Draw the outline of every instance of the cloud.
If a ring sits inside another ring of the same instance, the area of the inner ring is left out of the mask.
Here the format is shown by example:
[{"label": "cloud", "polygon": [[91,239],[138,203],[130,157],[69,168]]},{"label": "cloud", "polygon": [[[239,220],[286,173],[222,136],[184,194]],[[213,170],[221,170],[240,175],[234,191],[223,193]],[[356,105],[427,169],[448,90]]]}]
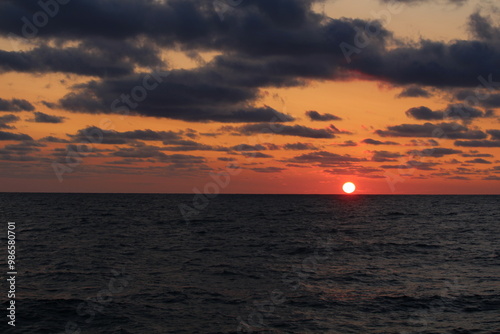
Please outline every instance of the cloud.
[{"label": "cloud", "polygon": [[15,144],[11,144],[4,146],[1,150],[0,148],[0,153],[5,154],[14,154],[25,155],[29,153],[38,152],[40,151],[39,147],[43,147],[47,146],[43,144],[32,140],[24,140],[19,143]]},{"label": "cloud", "polygon": [[404,145],[407,146],[439,146],[439,142],[433,139],[424,140],[418,139],[412,139],[409,144]]},{"label": "cloud", "polygon": [[317,164],[322,167],[342,166],[349,165],[354,162],[366,161],[363,159],[353,157],[347,154],[345,155],[341,155],[325,151],[318,151],[300,155],[285,161],[290,163],[311,164]]},{"label": "cloud", "polygon": [[[98,82],[93,81],[79,86],[76,91],[69,93],[59,101],[62,108],[74,112],[137,115],[175,119],[191,122],[206,122],[210,121],[221,122],[285,122],[294,121],[293,117],[279,112],[269,106],[257,107],[248,105],[258,98],[259,93],[257,87],[241,87],[236,83],[230,82],[231,78],[214,80],[223,75],[210,68],[202,68],[190,71],[178,70],[161,75],[144,73],[113,80],[109,79]],[[234,72],[227,76],[237,76]]]},{"label": "cloud", "polygon": [[222,151],[226,152],[231,149],[220,146],[213,146],[200,143],[190,140],[167,140],[163,142],[166,145],[170,145],[161,149],[164,151]]},{"label": "cloud", "polygon": [[477,153],[466,153],[461,155],[463,156],[461,157],[475,157],[482,158],[487,157],[491,158],[495,157],[491,154]]},{"label": "cloud", "polygon": [[405,88],[401,93],[396,96],[399,98],[419,97],[428,98],[432,96],[427,90],[426,90],[420,87],[416,86],[412,86]]},{"label": "cloud", "polygon": [[312,121],[338,121],[343,119],[339,117],[329,113],[321,114],[316,111],[307,111],[306,114]]},{"label": "cloud", "polygon": [[[237,71],[241,77],[240,85],[267,86],[297,85],[302,79],[329,79],[346,76],[352,70],[389,82],[406,85],[463,86],[475,87],[477,75],[486,73],[499,74],[495,66],[499,51],[497,45],[488,40],[440,42],[424,41],[416,45],[397,41],[379,22],[345,18],[339,19],[327,18],[314,11],[315,0],[245,1],[236,15],[227,15],[222,23],[211,3],[194,0],[146,1],[122,1],[74,0],[64,6],[64,14],[51,18],[50,24],[37,31],[36,38],[40,45],[49,40],[56,40],[65,46],[63,50],[72,56],[62,55],[40,46],[21,55],[9,53],[3,56],[9,67],[32,66],[44,68],[48,67],[52,71],[69,71],[79,68],[101,76],[108,67],[111,76],[129,72],[133,65],[145,63],[153,64],[159,52],[154,48],[179,48],[189,55],[204,51],[217,51],[226,55],[211,63],[205,67],[217,66],[218,79],[225,80],[229,69]],[[7,35],[12,32],[20,35],[22,26],[18,19],[23,16],[29,17],[40,9],[37,3],[5,1],[0,4],[0,34]],[[354,44],[358,30],[364,30],[366,26],[378,30],[363,51],[352,56],[352,63],[347,63],[340,45],[344,43]],[[127,42],[136,47],[138,40],[145,40],[146,44],[131,50]],[[90,27],[81,17],[93,17],[93,23]],[[119,50],[102,54],[99,50]],[[49,63],[49,57],[62,61]],[[122,55],[132,54],[131,61]],[[23,62],[22,56],[34,61]],[[72,41],[71,46],[64,45],[65,41]],[[142,60],[149,54],[153,59]],[[147,43],[153,43],[152,47],[146,49]],[[29,53],[35,51],[38,58]],[[77,67],[72,64],[81,61]]]},{"label": "cloud", "polygon": [[333,133],[340,134],[352,134],[352,132],[345,130],[341,130],[337,128],[332,124],[329,127],[329,128]]},{"label": "cloud", "polygon": [[431,149],[416,150],[412,150],[407,152],[407,154],[412,155],[427,157],[432,157],[439,158],[448,155],[459,154],[463,151],[446,148],[429,148]]},{"label": "cloud", "polygon": [[88,142],[89,140],[93,142],[105,144],[126,144],[137,140],[150,141],[163,141],[164,144],[178,144],[183,138],[183,132],[163,131],[154,131],[149,129],[145,130],[136,130],[123,132],[119,132],[112,130],[104,130],[98,127],[92,126],[84,129],[78,130],[76,134],[72,135],[68,135],[72,140],[74,142]]},{"label": "cloud", "polygon": [[[477,104],[485,108],[500,108],[500,93],[494,93],[491,91],[487,94],[481,93],[485,95],[478,95],[474,90],[468,89],[458,90],[454,95],[454,98],[459,101],[469,102],[472,103]],[[481,98],[476,97],[480,96]],[[493,116],[493,114],[490,115]]]},{"label": "cloud", "polygon": [[361,143],[363,143],[371,145],[398,145],[400,144],[395,142],[389,141],[380,141],[368,138],[361,141]]},{"label": "cloud", "polygon": [[[385,3],[393,4],[395,3],[399,3],[411,5],[417,5],[432,1],[434,0],[380,0],[380,2]],[[468,0],[446,0],[446,1],[448,5],[452,5],[461,6],[465,4]]]},{"label": "cloud", "polygon": [[418,107],[412,108],[410,109],[405,112],[407,116],[413,118],[421,120],[441,120],[445,117],[443,112],[435,112],[428,108],[424,106],[420,106],[422,107]]},{"label": "cloud", "polygon": [[354,147],[359,145],[355,142],[351,140],[347,140],[347,141],[342,142],[344,143],[335,144],[335,146],[342,147]]},{"label": "cloud", "polygon": [[310,143],[304,143],[298,142],[296,143],[289,143],[284,145],[283,148],[286,150],[317,150],[317,147]]},{"label": "cloud", "polygon": [[410,109],[405,112],[408,117],[420,120],[442,120],[447,119],[460,120],[466,122],[470,122],[470,120],[477,118],[488,117],[493,116],[492,113],[482,112],[481,110],[462,104],[450,104],[445,110],[441,111],[434,111],[424,106],[419,107]]},{"label": "cloud", "polygon": [[251,168],[251,170],[252,170],[259,173],[280,173],[285,170],[287,170],[286,168],[272,167],[261,167],[257,168]]},{"label": "cloud", "polygon": [[64,139],[59,138],[52,136],[46,136],[48,137],[44,137],[39,140],[41,142],[61,143],[68,143],[71,141]]},{"label": "cloud", "polygon": [[500,39],[500,28],[493,26],[492,22],[490,17],[482,15],[478,12],[469,15],[468,26],[469,31],[473,34],[473,36],[481,40],[496,40]]},{"label": "cloud", "polygon": [[399,153],[395,152],[381,151],[372,151],[373,155],[371,160],[374,161],[379,162],[396,161],[396,159],[401,157],[403,156]]},{"label": "cloud", "polygon": [[232,150],[239,151],[260,151],[268,149],[264,146],[259,144],[255,145],[243,144],[242,144],[235,146],[231,147]]},{"label": "cloud", "polygon": [[51,123],[55,124],[59,123],[63,123],[66,118],[58,116],[50,115],[40,112],[34,112],[34,119],[29,120],[29,121],[39,123]]},{"label": "cloud", "polygon": [[153,46],[137,41],[120,41],[107,39],[93,38],[81,42],[75,47],[52,48],[46,45],[42,45],[28,51],[0,51],[0,73],[13,71],[17,72],[38,73],[51,73],[58,72],[89,76],[108,77],[123,76],[133,74],[136,66],[148,66],[153,67],[163,65],[157,51]]},{"label": "cloud", "polygon": [[231,162],[236,161],[236,159],[228,157],[221,157],[217,158],[217,160],[227,162]]},{"label": "cloud", "polygon": [[273,156],[271,155],[265,154],[261,152],[246,152],[241,154],[247,158],[273,158]]},{"label": "cloud", "polygon": [[32,140],[34,139],[30,136],[26,134],[17,134],[8,132],[0,131],[0,140],[7,141],[5,140],[21,141],[28,140]]},{"label": "cloud", "polygon": [[456,146],[467,147],[500,147],[500,140],[493,141],[487,140],[471,140],[469,141],[455,141],[454,145]]},{"label": "cloud", "polygon": [[387,130],[377,130],[374,132],[382,137],[430,137],[448,139],[484,139],[488,136],[483,132],[479,130],[470,130],[465,126],[455,123],[440,123],[438,124],[427,123],[423,124],[405,124],[387,127]]},{"label": "cloud", "polygon": [[202,163],[206,162],[206,158],[199,156],[188,155],[182,154],[178,154],[168,155],[162,152],[160,147],[145,145],[146,146],[141,146],[129,148],[120,148],[116,151],[111,154],[118,157],[129,158],[138,158],[140,159],[153,158],[161,162],[175,164],[177,164],[180,168],[181,164],[190,165],[202,164]]},{"label": "cloud", "polygon": [[500,181],[500,176],[493,175],[489,175],[491,176],[488,176],[482,179],[485,180],[496,181]]},{"label": "cloud", "polygon": [[482,164],[492,164],[491,162],[481,158],[477,158],[472,160],[468,160],[465,162],[469,163]]},{"label": "cloud", "polygon": [[425,170],[429,171],[431,170],[435,170],[435,166],[439,165],[438,163],[424,162],[414,160],[410,160],[404,164],[396,165],[384,165],[380,166],[380,168],[387,169],[410,169]]},{"label": "cloud", "polygon": [[333,132],[330,128],[322,129],[315,129],[300,125],[293,125],[293,126],[277,124],[248,124],[235,129],[240,133],[246,135],[250,135],[262,133],[272,133],[277,135],[290,136],[294,136],[310,138],[323,139],[336,138]]},{"label": "cloud", "polygon": [[384,171],[382,170],[377,168],[358,166],[347,166],[349,167],[336,168],[325,170],[323,171],[326,173],[334,175],[357,175],[358,177],[373,178],[385,178],[385,176],[372,174],[375,173]]},{"label": "cloud", "polygon": [[0,129],[15,129],[15,127],[11,125],[9,125],[9,123],[13,123],[18,121],[21,119],[15,115],[11,114],[7,114],[9,115],[0,116]]},{"label": "cloud", "polygon": [[491,139],[496,140],[500,140],[500,130],[489,130],[485,131],[491,136]]},{"label": "cloud", "polygon": [[23,111],[32,111],[35,109],[33,105],[26,100],[22,99],[17,99],[7,100],[0,98],[0,111],[18,112]]}]

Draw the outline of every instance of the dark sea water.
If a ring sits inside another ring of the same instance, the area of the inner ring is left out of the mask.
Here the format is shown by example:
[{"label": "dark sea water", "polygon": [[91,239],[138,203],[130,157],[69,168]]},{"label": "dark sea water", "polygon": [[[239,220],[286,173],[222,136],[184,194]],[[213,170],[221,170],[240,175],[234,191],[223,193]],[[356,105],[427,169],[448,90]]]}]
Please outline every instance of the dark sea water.
[{"label": "dark sea water", "polygon": [[1,246],[0,273],[4,279],[6,273],[7,221],[15,221],[17,242],[16,328],[7,325],[7,284],[3,278],[1,287],[2,304],[0,333],[234,333],[243,332],[266,333],[500,333],[500,196],[331,196],[221,195],[213,199],[187,222],[180,213],[178,204],[193,205],[193,195],[84,194],[0,194]]}]

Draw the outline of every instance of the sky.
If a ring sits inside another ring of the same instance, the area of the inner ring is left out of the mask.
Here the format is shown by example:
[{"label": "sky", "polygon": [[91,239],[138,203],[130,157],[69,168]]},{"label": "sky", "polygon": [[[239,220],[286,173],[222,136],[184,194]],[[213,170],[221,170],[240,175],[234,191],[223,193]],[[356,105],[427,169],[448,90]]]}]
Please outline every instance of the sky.
[{"label": "sky", "polygon": [[500,194],[500,8],[494,1],[464,0],[326,0],[5,0],[0,3],[0,192],[101,192],[188,193],[331,194],[341,193],[344,182],[355,182],[358,194]]}]

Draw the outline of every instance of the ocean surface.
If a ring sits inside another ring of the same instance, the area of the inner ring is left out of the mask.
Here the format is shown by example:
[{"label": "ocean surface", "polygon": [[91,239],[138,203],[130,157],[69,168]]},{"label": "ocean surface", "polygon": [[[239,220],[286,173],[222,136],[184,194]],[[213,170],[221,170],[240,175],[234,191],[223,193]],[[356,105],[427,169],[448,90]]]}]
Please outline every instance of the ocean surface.
[{"label": "ocean surface", "polygon": [[[203,202],[190,195],[130,194],[5,194],[0,194],[1,240],[2,256],[0,260],[2,311],[0,333],[321,333],[500,333],[500,196],[385,196],[221,195]],[[7,221],[16,221],[16,327],[7,326]]]}]

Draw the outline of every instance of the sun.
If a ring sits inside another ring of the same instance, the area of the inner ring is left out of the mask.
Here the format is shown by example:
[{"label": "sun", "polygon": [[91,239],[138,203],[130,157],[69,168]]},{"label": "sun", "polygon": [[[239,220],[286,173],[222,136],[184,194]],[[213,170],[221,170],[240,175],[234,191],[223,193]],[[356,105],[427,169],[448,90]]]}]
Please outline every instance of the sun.
[{"label": "sun", "polygon": [[356,187],[354,183],[350,182],[345,182],[342,188],[344,192],[349,194],[354,192],[356,189]]}]

